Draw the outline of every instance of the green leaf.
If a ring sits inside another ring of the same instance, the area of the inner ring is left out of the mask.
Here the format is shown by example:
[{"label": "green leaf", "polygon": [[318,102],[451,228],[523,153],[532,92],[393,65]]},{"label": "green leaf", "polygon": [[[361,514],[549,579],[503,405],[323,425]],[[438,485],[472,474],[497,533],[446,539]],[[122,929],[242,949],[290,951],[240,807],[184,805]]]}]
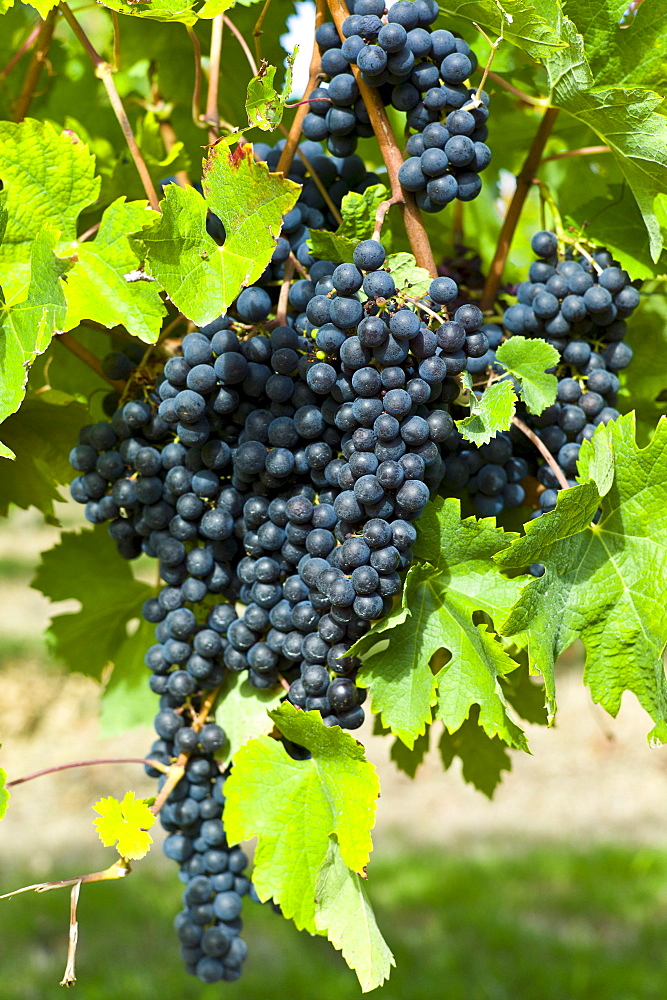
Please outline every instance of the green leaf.
[{"label": "green leaf", "polygon": [[298,928],[316,932],[315,901],[318,873],[327,856],[330,835],[337,834],[342,861],[351,871],[364,872],[370,853],[372,828],[379,785],[374,766],[365,760],[363,747],[337,727],[325,727],[318,713],[301,711],[286,703],[269,714],[283,735],[312,752],[310,760],[295,760],[288,755],[283,745],[267,736],[258,736],[237,751],[232,772],[225,782],[225,824],[229,842],[234,843],[258,835],[253,881],[261,899],[273,898],[281,907],[283,914],[294,921]]},{"label": "green leaf", "polygon": [[465,781],[473,785],[490,799],[502,778],[502,772],[511,770],[511,759],[506,744],[497,736],[490,738],[477,723],[478,710],[473,708],[469,717],[456,732],[451,733],[445,730],[439,743],[439,749],[445,770],[450,767],[455,757],[459,757],[462,764],[462,775]]},{"label": "green leaf", "polygon": [[215,711],[216,721],[225,731],[228,742],[218,755],[221,760],[232,760],[240,748],[257,736],[270,734],[275,725],[269,714],[270,709],[278,707],[285,693],[282,687],[275,689],[259,689],[252,686],[249,681],[238,674],[228,673]]},{"label": "green leaf", "polygon": [[0,175],[4,184],[8,222],[0,252],[0,274],[7,299],[15,299],[30,281],[30,261],[33,242],[47,226],[59,231],[61,240],[66,243],[76,240],[76,220],[81,211],[98,197],[100,180],[94,176],[95,159],[75,134],[68,132],[59,133],[49,124],[28,119],[21,123],[0,122]]},{"label": "green leaf", "polygon": [[120,13],[141,19],[170,22],[180,22],[190,26],[197,22],[197,16],[194,12],[195,0],[153,0],[142,0],[135,0],[131,5],[125,0],[104,0],[103,5]]},{"label": "green leaf", "polygon": [[0,422],[17,410],[25,394],[28,376],[28,368],[37,355],[45,351],[57,329],[61,329],[65,318],[66,306],[61,276],[68,270],[68,265],[57,259],[53,252],[57,239],[57,233],[46,226],[32,243],[30,259],[30,281],[25,300],[11,303],[5,299],[0,287],[0,330],[4,343],[0,364]]},{"label": "green leaf", "polygon": [[263,62],[257,75],[249,82],[247,90],[246,109],[250,125],[259,127],[262,131],[271,131],[279,125],[283,117],[286,103],[292,91],[293,66],[298,52],[298,46],[287,60],[285,79],[282,90],[279,94],[274,87],[274,79],[277,67],[270,66]]},{"label": "green leaf", "polygon": [[399,769],[414,779],[416,773],[429,749],[431,727],[427,725],[425,732],[417,737],[411,749],[406,746],[401,739],[396,739],[392,745],[390,753],[391,759]]},{"label": "green leaf", "polygon": [[357,244],[358,240],[339,236],[328,231],[309,229],[309,249],[312,254],[321,259],[329,260],[335,263],[353,262],[353,252]]},{"label": "green leaf", "polygon": [[[370,689],[373,712],[380,712],[383,723],[410,748],[431,720],[431,707],[436,704],[436,715],[452,730],[459,729],[473,704],[481,705],[480,722],[490,737],[498,733],[509,745],[526,748],[524,735],[510,718],[498,679],[517,667],[486,627],[474,624],[473,616],[479,611],[501,621],[518,597],[522,580],[506,578],[494,571],[491,556],[507,547],[515,535],[496,528],[492,519],[460,519],[460,502],[438,497],[423,511],[414,556],[434,562],[432,566],[416,563],[406,577],[402,603],[387,618],[354,644],[351,654],[363,656],[357,683]],[[430,665],[431,657],[447,649],[452,657],[434,676]]]},{"label": "green leaf", "polygon": [[53,616],[47,634],[47,638],[55,656],[64,661],[70,670],[99,678],[109,662],[116,663],[128,637],[127,626],[130,620],[140,618],[142,602],[153,594],[153,589],[135,579],[127,562],[118,558],[105,526],[101,525],[91,530],[63,533],[57,546],[44,553],[31,586],[54,602],[75,598],[81,603],[81,611]]},{"label": "green leaf", "polygon": [[[263,273],[274,251],[283,216],[296,203],[300,187],[280,175],[269,173],[266,164],[255,161],[250,145],[240,146],[231,154],[223,141],[211,150],[204,172],[203,184],[207,201],[193,188],[184,189],[175,184],[167,186],[162,204],[163,214],[154,227],[141,236],[147,250],[147,261],[150,271],[161,283],[178,309],[199,325],[210,322],[229,306],[244,286],[253,282]],[[207,205],[223,221],[227,235],[224,246],[219,248],[206,232]]]},{"label": "green leaf", "polygon": [[500,345],[496,353],[496,359],[521,383],[521,394],[529,413],[539,414],[555,401],[558,381],[555,375],[546,373],[546,369],[553,367],[559,363],[560,356],[557,350],[545,341],[538,338],[530,339],[520,336],[513,336]]},{"label": "green leaf", "polygon": [[419,298],[427,294],[432,280],[430,273],[423,268],[417,266],[414,256],[408,253],[402,252],[388,256],[384,268],[390,271],[398,291],[408,294],[412,297]]},{"label": "green leaf", "polygon": [[328,939],[341,954],[348,966],[356,972],[363,994],[380,986],[389,978],[391,967],[395,966],[394,958],[378,928],[372,908],[360,876],[348,868],[343,861],[337,839],[331,835],[326,857],[319,871],[316,886],[316,900],[315,923],[318,931],[326,932]]},{"label": "green leaf", "polygon": [[440,0],[439,4],[441,12],[465,18],[498,35],[502,29],[503,37],[513,44],[529,52],[535,58],[546,57],[552,50],[562,47],[563,43],[555,27],[554,13],[557,9],[555,0],[535,0],[529,3],[524,0],[485,0]]},{"label": "green leaf", "polygon": [[0,820],[5,816],[10,796],[9,792],[5,786],[7,775],[5,769],[0,766]]},{"label": "green leaf", "polygon": [[101,736],[106,739],[136,727],[151,727],[157,709],[155,696],[149,687],[145,658],[146,651],[155,641],[154,626],[142,619],[136,629],[122,641],[115,653],[113,670],[101,694],[99,723]]},{"label": "green leaf", "polygon": [[660,91],[664,84],[664,68],[667,63],[667,12],[664,5],[642,3],[624,28],[618,23],[628,4],[623,0],[565,0],[565,12],[576,25],[584,40],[586,53],[597,86],[638,87]]},{"label": "green leaf", "polygon": [[122,324],[128,332],[147,343],[155,343],[159,334],[162,318],[166,313],[156,282],[136,281],[128,282],[124,276],[138,267],[138,258],[127,237],[153,225],[158,214],[148,209],[145,202],[126,203],[124,199],[119,199],[106,209],[102,218],[99,231],[94,240],[80,244],[76,252],[77,260],[67,278],[67,315],[64,328],[68,330],[78,325],[83,319],[90,319],[109,328]]},{"label": "green leaf", "polygon": [[389,197],[389,192],[383,184],[369,186],[363,193],[350,192],[344,196],[341,206],[342,221],[335,233],[324,230],[309,230],[311,252],[321,259],[338,262],[353,262],[353,252],[359,241],[372,238],[375,226],[375,218],[378,206]]},{"label": "green leaf", "polygon": [[578,470],[577,479],[581,482],[593,480],[601,497],[605,496],[609,491],[613,483],[615,467],[614,444],[614,437],[611,426],[600,424],[596,430],[592,439],[583,441],[578,459]]},{"label": "green leaf", "polygon": [[457,427],[464,439],[478,445],[486,444],[500,431],[509,429],[513,417],[515,413],[517,398],[511,382],[505,380],[494,383],[484,391],[479,401],[479,409],[468,417],[455,421]]},{"label": "green leaf", "polygon": [[361,193],[350,191],[343,198],[340,211],[343,220],[336,232],[337,236],[359,242],[363,240],[372,238],[375,226],[376,213],[380,204],[389,198],[389,193],[384,184],[376,184],[367,188]]},{"label": "green leaf", "polygon": [[[614,484],[602,499],[593,481],[559,493],[556,510],[526,524],[526,537],[515,540],[510,548],[495,557],[501,567],[513,570],[538,561],[546,566],[545,575],[527,586],[500,630],[504,635],[519,635],[527,644],[531,659],[545,677],[548,698],[553,700],[553,670],[556,657],[578,637],[586,647],[585,679],[594,700],[616,716],[624,690],[632,690],[656,724],[649,737],[655,743],[667,742],[667,691],[662,656],[667,636],[665,613],[667,598],[667,488],[664,474],[667,451],[667,419],[661,420],[649,445],[643,449],[636,447],[634,414],[625,415],[608,426],[614,458]],[[597,525],[591,522],[599,506],[602,512]]]},{"label": "green leaf", "polygon": [[633,350],[633,362],[629,369],[620,372],[621,380],[618,408],[622,411],[635,410],[642,444],[649,439],[660,416],[665,415],[667,404],[667,296],[661,293],[645,297],[640,312],[633,323],[629,324],[626,341]]},{"label": "green leaf", "polygon": [[32,506],[37,507],[51,523],[56,523],[53,503],[62,499],[58,487],[71,481],[74,474],[67,458],[81,427],[89,422],[89,410],[78,402],[55,405],[48,402],[49,393],[34,394],[29,393],[19,411],[2,425],[2,434],[7,446],[16,454],[16,461],[2,465],[0,477],[0,516],[6,516],[10,503],[26,509]]}]

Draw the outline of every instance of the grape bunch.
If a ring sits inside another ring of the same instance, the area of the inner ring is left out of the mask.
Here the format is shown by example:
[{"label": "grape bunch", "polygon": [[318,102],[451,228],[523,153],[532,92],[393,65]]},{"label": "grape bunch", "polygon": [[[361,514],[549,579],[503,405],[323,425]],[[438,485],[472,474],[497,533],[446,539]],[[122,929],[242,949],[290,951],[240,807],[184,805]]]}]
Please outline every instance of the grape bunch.
[{"label": "grape bunch", "polygon": [[[530,267],[529,278],[516,288],[517,303],[505,309],[503,327],[491,322],[482,327],[489,344],[485,355],[467,360],[467,370],[481,389],[490,377],[511,378],[496,361],[496,349],[504,338],[519,335],[543,338],[558,350],[561,359],[553,371],[558,379],[556,402],[539,415],[529,414],[519,402],[518,415],[541,439],[555,459],[568,483],[574,487],[581,442],[593,436],[598,425],[617,418],[616,395],[620,384],[617,373],[630,363],[633,351],[624,341],[629,317],[640,302],[639,287],[604,248],[593,250],[591,254],[558,253],[558,242],[554,234],[543,230],[535,235],[530,245],[538,258]],[[525,476],[536,476],[539,486],[539,506],[532,517],[554,509],[561,482],[519,429],[513,427],[479,448],[468,445],[456,432],[448,440],[442,491],[455,496],[467,491],[479,516],[497,516],[506,507],[519,506],[525,499]]]},{"label": "grape bunch", "polygon": [[310,139],[327,140],[331,152],[354,151],[357,138],[373,134],[367,111],[350,67],[356,64],[365,83],[377,88],[384,103],[406,113],[407,125],[416,132],[408,139],[406,150],[408,157],[398,173],[403,189],[415,193],[418,205],[425,212],[437,212],[456,198],[462,201],[472,201],[481,191],[480,173],[490,164],[491,154],[486,144],[489,96],[465,85],[478,63],[469,45],[446,30],[428,30],[440,11],[433,0],[400,0],[390,8],[383,24],[385,8],[383,0],[356,0],[354,11],[342,24],[343,42],[333,22],[319,26],[316,37],[322,51],[322,70],[331,80],[309,94],[310,110],[303,123],[304,134]]},{"label": "grape bunch", "polygon": [[[627,330],[627,321],[640,302],[639,282],[634,282],[607,250],[599,249],[586,256],[568,251],[564,256],[558,254],[558,242],[553,232],[541,231],[532,238],[531,246],[538,258],[530,267],[528,279],[517,287],[517,303],[506,309],[503,322],[508,333],[542,337],[559,351],[557,402],[539,415],[525,418],[555,457],[566,478],[573,484],[581,442],[591,438],[597,426],[618,418],[619,412],[614,406],[619,385],[618,372],[628,366],[632,358],[632,349],[624,340]],[[540,512],[554,509],[559,482],[547,464],[538,469],[538,480],[546,489],[540,495]]]},{"label": "grape bunch", "polygon": [[[310,167],[294,165],[290,173],[305,183],[297,206],[285,216],[273,259],[257,283],[242,291],[227,315],[185,336],[179,352],[132,367],[118,353],[103,360],[107,371],[131,381],[112,419],[83,428],[69,458],[77,474],[70,491],[93,524],[106,523],[121,556],[131,559],[143,553],[157,559],[163,587],[143,607],[144,618],[155,625],[155,644],[145,652],[151,690],[160,698],[152,756],[166,764],[185,754],[188,760],[184,779],[169,795],[159,815],[168,835],[164,851],[181,865],[185,907],[175,923],[187,969],[206,981],[236,978],[246,949],[239,935],[241,897],[251,891],[242,853],[228,850],[222,817],[224,775],[214,757],[227,738],[203,706],[230,673],[241,673],[255,689],[284,688],[291,703],[320,713],[326,725],[355,729],[364,721],[365,691],[354,683],[360,662],[349,651],[354,642],[391,609],[411,561],[418,517],[443,475],[442,449],[454,432],[448,405],[459,393],[458,375],[489,350],[479,308],[460,302],[458,285],[447,276],[435,279],[420,300],[397,288],[382,244],[369,239],[356,246],[353,264],[318,260],[307,249],[308,228],[333,226],[320,191],[307,174],[312,169],[336,200],[377,180],[355,155],[331,160],[313,142],[301,144]],[[291,278],[285,313],[276,314],[290,254],[309,274]],[[273,167],[280,156],[281,145],[256,150]]]}]

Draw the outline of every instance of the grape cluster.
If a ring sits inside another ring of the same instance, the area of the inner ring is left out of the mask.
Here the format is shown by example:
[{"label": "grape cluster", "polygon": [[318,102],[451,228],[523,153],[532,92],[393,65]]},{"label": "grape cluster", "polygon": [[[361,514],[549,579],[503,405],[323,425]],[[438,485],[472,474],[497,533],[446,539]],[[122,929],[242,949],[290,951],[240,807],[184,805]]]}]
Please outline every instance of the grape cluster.
[{"label": "grape cluster", "polygon": [[[490,376],[511,378],[496,361],[496,350],[504,338],[519,335],[543,338],[560,352],[560,361],[552,371],[558,378],[556,402],[539,415],[528,414],[520,402],[517,415],[539,436],[554,457],[568,483],[574,487],[581,441],[591,438],[597,426],[619,417],[615,404],[619,381],[616,373],[629,364],[633,351],[624,341],[626,321],[639,303],[639,282],[633,282],[608,251],[599,248],[590,254],[559,253],[555,234],[544,231],[534,235],[531,245],[538,258],[531,266],[528,280],[519,285],[516,291],[518,302],[505,310],[503,327],[490,322],[483,327],[489,348],[484,355],[467,360],[467,370],[481,389]],[[536,476],[539,487],[539,506],[532,517],[554,509],[561,482],[519,429],[513,427],[480,448],[469,445],[456,432],[448,440],[442,491],[456,496],[467,490],[479,515],[499,515],[504,508],[518,506],[525,501],[525,476]],[[532,567],[539,576],[542,567]]]},{"label": "grape cluster", "polygon": [[480,173],[490,164],[491,154],[487,144],[488,96],[464,85],[478,64],[469,45],[446,30],[429,31],[438,14],[438,5],[430,0],[400,0],[390,8],[383,23],[385,8],[383,0],[357,0],[350,16],[342,24],[343,42],[333,22],[319,26],[316,37],[322,51],[322,70],[330,78],[326,86],[320,86],[309,95],[310,109],[303,123],[304,134],[314,140],[327,140],[331,152],[353,152],[358,138],[372,135],[368,114],[350,66],[357,65],[366,84],[377,88],[384,103],[406,113],[408,126],[416,131],[407,141],[407,158],[398,175],[405,190],[415,193],[418,206],[426,212],[437,212],[454,199],[472,201],[481,191]]},{"label": "grape cluster", "polygon": [[[243,896],[254,893],[250,880],[243,873],[248,863],[246,855],[239,847],[229,848],[222,820],[224,801],[224,776],[220,774],[213,753],[224,744],[224,734],[218,725],[206,724],[198,735],[189,727],[176,728],[171,714],[163,711],[156,718],[156,730],[163,736],[153,744],[148,756],[169,764],[173,755],[186,746],[191,756],[186,766],[184,776],[163,805],[159,815],[162,826],[168,833],[163,848],[167,857],[180,865],[179,877],[185,885],[182,911],[176,916],[174,924],[186,970],[206,982],[233,981],[239,978],[248,947],[240,936],[242,928],[241,913]],[[159,778],[158,789],[166,780],[155,768],[146,767],[150,776]]]},{"label": "grape cluster", "polygon": [[[640,303],[639,282],[634,282],[607,250],[599,249],[586,256],[567,253],[564,258],[558,255],[558,243],[554,233],[543,231],[532,237],[531,246],[538,258],[530,267],[528,280],[517,286],[517,303],[506,309],[503,322],[508,334],[544,337],[559,353],[557,402],[539,416],[529,416],[528,421],[557,459],[564,474],[573,485],[581,441],[591,438],[597,426],[620,416],[615,404],[619,381],[617,372],[628,366],[632,358],[632,349],[624,340],[627,329],[626,321]],[[547,488],[540,494],[540,511],[553,510],[559,485],[552,470],[545,464],[538,471],[538,481]]]}]

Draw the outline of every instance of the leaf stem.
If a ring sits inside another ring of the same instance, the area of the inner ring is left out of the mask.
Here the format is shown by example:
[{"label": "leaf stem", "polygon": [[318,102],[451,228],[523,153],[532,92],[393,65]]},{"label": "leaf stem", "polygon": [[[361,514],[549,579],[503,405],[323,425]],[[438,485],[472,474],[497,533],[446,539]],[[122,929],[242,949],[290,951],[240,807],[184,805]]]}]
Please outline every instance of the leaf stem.
[{"label": "leaf stem", "polygon": [[252,33],[255,40],[255,50],[257,63],[261,65],[262,59],[261,40],[261,36],[263,33],[263,23],[272,0],[265,0],[262,10],[256,22]]},{"label": "leaf stem", "polygon": [[[487,73],[488,78],[496,82],[499,86],[515,96],[524,103],[528,104],[535,107],[545,108],[549,106],[549,98],[536,98],[531,96],[512,85],[496,72],[489,70]],[[482,73],[483,69],[479,66],[478,71]]]},{"label": "leaf stem", "polygon": [[554,474],[562,489],[569,489],[570,485],[567,480],[562,470],[549,450],[544,443],[534,432],[530,427],[517,417],[513,416],[512,422],[534,445],[542,455]]},{"label": "leaf stem", "polygon": [[67,957],[66,966],[63,978],[59,985],[63,986],[70,987],[76,984],[75,964],[78,935],[77,907],[81,886],[81,881],[78,881],[72,886],[70,898],[70,915]]},{"label": "leaf stem", "polygon": [[62,333],[57,335],[56,341],[60,343],[90,368],[102,379],[119,392],[122,393],[125,388],[125,382],[121,380],[114,380],[107,377],[102,370],[100,360],[73,336],[69,333]]},{"label": "leaf stem", "polygon": [[[313,35],[313,48],[310,62],[308,83],[303,97],[304,99],[298,108],[287,136],[287,142],[282,152],[276,170],[286,175],[289,171],[300,139],[303,120],[310,109],[307,98],[311,91],[317,87],[321,73],[321,55],[315,38]],[[316,0],[315,30],[326,21],[327,8],[325,0]]]},{"label": "leaf stem", "polygon": [[26,39],[0,72],[0,77],[6,78],[21,58],[35,43],[38,38],[43,26],[43,21],[38,21],[31,31]]},{"label": "leaf stem", "polygon": [[220,126],[218,106],[218,92],[220,73],[220,65],[224,23],[222,15],[218,14],[213,18],[211,28],[211,38],[209,54],[209,69],[207,97],[204,119],[208,126],[208,133],[209,143],[214,143],[219,136]]},{"label": "leaf stem", "polygon": [[5,787],[13,787],[46,775],[70,769],[93,765],[108,764],[134,763],[152,766],[159,770],[167,771],[168,769],[165,765],[158,761],[148,758],[108,758],[103,759],[94,759],[72,762],[43,769],[5,783]]},{"label": "leaf stem", "polygon": [[62,1],[59,8],[74,33],[86,51],[93,64],[96,76],[102,81],[111,105],[122,131],[140,177],[150,205],[156,211],[160,211],[159,200],[147,167],[137,143],[126,112],[113,80],[113,70],[111,65],[103,59],[96,51],[82,27],[66,3]]},{"label": "leaf stem", "polygon": [[279,326],[286,326],[286,320],[290,287],[295,268],[295,258],[291,253],[285,267],[283,280],[280,291],[276,315],[276,321]]},{"label": "leaf stem", "polygon": [[224,23],[233,33],[241,47],[245,55],[253,75],[257,77],[258,69],[251,51],[239,29],[236,27],[226,14],[222,14],[221,16]]},{"label": "leaf stem", "polygon": [[558,114],[558,108],[549,107],[545,112],[517,179],[517,185],[502,226],[493,260],[490,266],[480,306],[484,312],[492,309],[494,304],[514,233],[528,193],[532,185],[534,176],[539,165],[541,156]]},{"label": "leaf stem", "polygon": [[49,13],[39,28],[32,57],[24,79],[14,112],[13,118],[15,122],[20,122],[25,118],[29,110],[34,94],[53,36],[57,14],[57,9],[53,8]]},{"label": "leaf stem", "polygon": [[[398,179],[398,172],[403,162],[403,158],[397,143],[381,98],[375,88],[368,86],[362,78],[357,66],[352,64],[352,69],[373,128],[389,176],[392,203],[403,205],[404,223],[410,244],[417,264],[427,270],[433,278],[438,275],[429,240],[424,227],[419,210],[412,194],[403,190]],[[329,8],[341,38],[343,21],[349,16],[345,0],[327,0]]]},{"label": "leaf stem", "polygon": [[606,145],[593,145],[563,152],[545,157],[539,162],[544,163],[571,157],[611,153],[611,148]]}]

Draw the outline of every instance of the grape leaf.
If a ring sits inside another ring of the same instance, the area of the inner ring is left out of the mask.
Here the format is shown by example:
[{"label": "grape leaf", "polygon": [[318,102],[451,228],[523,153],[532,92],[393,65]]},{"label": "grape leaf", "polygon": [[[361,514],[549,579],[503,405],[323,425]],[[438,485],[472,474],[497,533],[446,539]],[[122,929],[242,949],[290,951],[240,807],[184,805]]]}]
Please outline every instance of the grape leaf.
[{"label": "grape leaf", "polygon": [[564,5],[565,12],[576,25],[584,39],[586,54],[597,86],[638,87],[660,91],[664,85],[664,68],[667,63],[667,11],[663,4],[642,3],[624,28],[620,24],[621,16],[629,5],[625,0],[567,0]]},{"label": "grape leaf", "polygon": [[3,339],[3,349],[0,358],[0,422],[17,410],[25,394],[29,366],[39,354],[46,350],[54,333],[64,322],[66,310],[65,296],[61,279],[70,266],[57,259],[53,252],[58,236],[57,232],[45,226],[33,241],[30,254],[30,280],[26,297],[21,301],[9,302],[0,287],[0,333]]},{"label": "grape leaf", "polygon": [[[283,215],[296,203],[300,188],[294,183],[268,171],[266,164],[254,160],[251,145],[240,146],[231,154],[224,142],[220,142],[211,151],[204,169],[203,185],[207,201],[193,188],[185,189],[173,184],[166,186],[162,217],[140,237],[146,248],[148,268],[164,287],[175,305],[198,325],[209,323],[229,306],[244,286],[253,282],[262,274],[273,254]],[[219,248],[206,231],[207,205],[222,221],[227,233],[225,244]]]},{"label": "grape leaf", "polygon": [[[383,184],[375,184],[364,190],[361,194],[353,191],[347,193],[342,200],[341,211],[342,221],[335,233],[324,230],[309,229],[311,252],[319,258],[336,262],[353,262],[353,251],[359,241],[372,238],[374,230],[376,213],[379,204],[388,198],[389,192]],[[383,245],[389,245],[386,238]]]},{"label": "grape leaf", "polygon": [[156,699],[148,684],[149,675],[144,660],[146,651],[155,641],[154,626],[142,619],[135,630],[122,641],[114,655],[114,666],[101,694],[99,722],[101,737],[106,738],[121,734],[135,727],[151,727],[156,713]]},{"label": "grape leaf", "polygon": [[[437,497],[426,508],[419,522],[419,534],[415,549],[416,559],[426,559],[433,564],[416,563],[407,574],[401,605],[353,645],[351,654],[363,656],[357,684],[370,689],[372,710],[381,714],[382,722],[410,748],[431,720],[431,707],[436,704],[436,714],[452,731],[459,728],[474,703],[481,706],[480,722],[490,737],[498,733],[509,745],[526,748],[524,735],[507,714],[505,699],[497,679],[517,667],[515,661],[507,655],[491,633],[473,623],[474,612],[483,611],[492,619],[503,620],[516,600],[523,580],[505,578],[493,570],[491,556],[507,547],[515,535],[496,528],[492,519],[460,518],[460,502]],[[434,675],[429,664],[434,654],[448,649],[452,658]]]},{"label": "grape leaf", "polygon": [[57,487],[68,482],[75,476],[68,460],[69,451],[76,442],[79,429],[89,421],[89,410],[78,402],[69,402],[59,405],[49,402],[50,393],[29,393],[19,411],[2,424],[2,433],[6,443],[16,456],[16,460],[3,466],[0,478],[0,516],[6,516],[10,503],[25,509],[34,506],[41,510],[50,523],[58,523],[55,517],[53,503],[62,499]]},{"label": "grape leaf", "polygon": [[327,854],[318,874],[316,886],[316,899],[315,922],[318,931],[326,932],[328,939],[341,954],[348,966],[356,972],[363,993],[368,992],[382,985],[389,977],[391,967],[395,966],[394,958],[380,932],[361,877],[346,866],[341,856],[340,848],[336,836],[330,836]]},{"label": "grape leaf", "polygon": [[490,799],[502,778],[502,770],[511,771],[511,758],[506,744],[497,736],[490,738],[477,722],[478,710],[473,705],[470,715],[456,732],[452,733],[445,730],[439,743],[439,749],[445,770],[450,767],[455,757],[459,757],[462,764],[462,775],[465,781],[473,785]]},{"label": "grape leaf", "polygon": [[509,429],[513,417],[515,413],[517,399],[512,383],[506,380],[495,383],[485,390],[479,401],[479,408],[468,417],[455,421],[457,427],[464,439],[478,445],[486,444],[500,431]]},{"label": "grape leaf", "polygon": [[376,184],[366,188],[361,194],[351,190],[343,198],[341,205],[341,212],[342,222],[336,231],[337,236],[353,240],[357,242],[372,238],[375,226],[376,214],[379,205],[389,197],[389,193],[384,184]]},{"label": "grape leaf", "polygon": [[431,275],[423,268],[417,266],[414,256],[408,253],[401,252],[389,256],[386,261],[384,267],[390,271],[396,285],[397,290],[416,298],[420,298],[427,294],[432,280]]},{"label": "grape leaf", "polygon": [[252,78],[247,87],[246,109],[250,125],[259,127],[262,131],[271,131],[279,125],[283,117],[286,103],[292,91],[293,68],[298,50],[298,46],[291,55],[287,58],[284,84],[280,94],[275,90],[274,83],[276,68],[265,63],[261,64],[257,75]]},{"label": "grape leaf", "polygon": [[[667,490],[664,473],[667,456],[667,419],[661,420],[649,445],[643,449],[636,447],[634,414],[629,414],[608,425],[614,456],[614,480],[610,491],[601,499],[593,481],[559,493],[556,510],[526,524],[526,534],[494,558],[503,569],[521,568],[535,561],[546,565],[545,575],[527,586],[500,629],[503,635],[518,636],[527,643],[531,659],[545,678],[548,699],[553,700],[555,658],[578,637],[586,647],[585,679],[593,698],[615,717],[625,690],[632,690],[656,723],[648,738],[655,743],[667,742],[667,688],[662,660],[667,634],[664,609],[667,602]],[[599,507],[602,513],[597,524],[591,522]]]},{"label": "grape leaf", "polygon": [[497,35],[502,31],[505,39],[531,53],[534,58],[545,57],[553,50],[561,47],[563,43],[555,27],[556,0],[535,0],[529,3],[523,0],[484,0],[440,0],[439,4],[441,12],[455,16],[461,16],[489,30]]},{"label": "grape leaf", "polygon": [[10,794],[6,787],[6,781],[7,775],[5,769],[0,766],[0,819],[4,818],[7,808],[10,796]]},{"label": "grape leaf", "polygon": [[121,857],[131,860],[141,859],[147,854],[153,839],[147,831],[153,826],[157,818],[151,811],[146,799],[137,799],[134,792],[128,790],[121,802],[112,796],[98,800],[93,807],[100,815],[93,823],[104,846],[110,847],[115,845]]},{"label": "grape leaf", "polygon": [[529,413],[539,414],[555,401],[558,381],[555,375],[547,373],[545,370],[558,364],[560,357],[558,351],[545,341],[538,338],[530,339],[520,336],[513,336],[500,345],[496,353],[497,361],[511,373],[520,383],[522,396]]},{"label": "grape leaf", "polygon": [[611,426],[600,424],[596,429],[592,439],[582,442],[578,460],[578,469],[577,480],[582,483],[592,479],[595,483],[600,497],[605,496],[611,488],[614,478],[614,437]]},{"label": "grape leaf", "polygon": [[635,409],[644,440],[648,440],[661,414],[665,412],[667,385],[667,297],[662,294],[642,296],[642,303],[635,322],[629,324],[626,341],[634,351],[633,363],[630,368],[620,372],[621,382],[618,407],[621,411]]},{"label": "grape leaf", "polygon": [[143,601],[153,595],[153,588],[134,579],[127,561],[117,558],[114,542],[110,539],[104,526],[100,525],[91,530],[63,533],[58,544],[44,554],[31,586],[40,591],[52,601],[60,601],[75,597],[81,604],[81,611],[53,616],[47,632],[47,639],[55,655],[66,663],[70,670],[98,678],[109,662],[115,662],[127,639],[127,622],[139,617]]},{"label": "grape leaf", "polygon": [[222,760],[226,761],[234,758],[238,750],[250,740],[260,735],[269,735],[274,728],[274,724],[268,713],[270,709],[278,707],[285,693],[282,687],[275,689],[259,689],[252,686],[249,681],[238,674],[228,673],[216,709],[216,721],[225,731],[228,742],[217,756]]},{"label": "grape leaf", "polygon": [[425,732],[416,738],[413,746],[410,750],[400,739],[396,739],[392,745],[390,753],[391,759],[401,771],[407,774],[410,778],[414,778],[429,749],[431,727],[427,725]]},{"label": "grape leaf", "polygon": [[309,229],[309,247],[311,254],[321,259],[329,260],[336,263],[345,262],[349,263],[353,262],[353,252],[359,240],[339,236],[326,230]]},{"label": "grape leaf", "polygon": [[136,0],[131,5],[125,0],[104,0],[103,5],[120,13],[141,19],[145,19],[154,21],[179,22],[189,25],[196,24],[197,16],[194,11],[195,0],[150,0],[150,6],[147,0]]},{"label": "grape leaf", "polygon": [[153,224],[156,214],[148,209],[145,202],[126,203],[124,199],[118,199],[105,210],[96,239],[80,244],[76,252],[76,261],[67,279],[67,315],[64,329],[70,330],[84,319],[92,319],[108,328],[121,324],[133,335],[148,343],[155,343],[159,334],[162,318],[166,313],[156,283],[140,281],[129,283],[124,276],[136,268],[138,260],[127,235],[137,233]]},{"label": "grape leaf", "polygon": [[327,855],[330,835],[337,834],[342,860],[352,871],[363,872],[368,861],[371,846],[370,830],[373,824],[379,785],[374,766],[365,760],[363,747],[337,727],[325,727],[318,713],[301,711],[286,703],[269,714],[284,736],[309,750],[313,756],[308,760],[295,760],[288,755],[283,745],[267,736],[260,736],[248,742],[237,751],[232,771],[225,784],[225,825],[229,842],[234,843],[258,835],[253,881],[261,899],[273,898],[281,907],[283,914],[294,921],[298,928],[315,932],[315,898],[318,873]]},{"label": "grape leaf", "polygon": [[[597,171],[593,176],[595,195],[591,198],[586,197],[590,188],[577,186],[574,176],[571,185],[572,195],[568,196],[566,218],[569,224],[574,225],[575,230],[584,231],[587,238],[595,243],[606,247],[625,269],[635,278],[648,278],[667,274],[667,251],[663,251],[656,263],[652,260],[646,238],[646,228],[636,201],[627,184],[621,183],[622,175],[618,177],[619,183],[606,183]],[[655,208],[659,217],[658,197]],[[577,192],[581,193],[582,200],[577,200]],[[663,222],[663,228],[667,231],[667,227]]]},{"label": "grape leaf", "polygon": [[13,300],[28,283],[30,276],[30,263],[33,241],[47,226],[59,231],[61,240],[66,243],[76,239],[76,220],[81,211],[98,197],[100,179],[94,176],[95,158],[73,132],[58,133],[52,125],[28,119],[18,124],[0,120],[0,173],[6,193],[7,226],[0,251],[0,273],[7,298]]}]

